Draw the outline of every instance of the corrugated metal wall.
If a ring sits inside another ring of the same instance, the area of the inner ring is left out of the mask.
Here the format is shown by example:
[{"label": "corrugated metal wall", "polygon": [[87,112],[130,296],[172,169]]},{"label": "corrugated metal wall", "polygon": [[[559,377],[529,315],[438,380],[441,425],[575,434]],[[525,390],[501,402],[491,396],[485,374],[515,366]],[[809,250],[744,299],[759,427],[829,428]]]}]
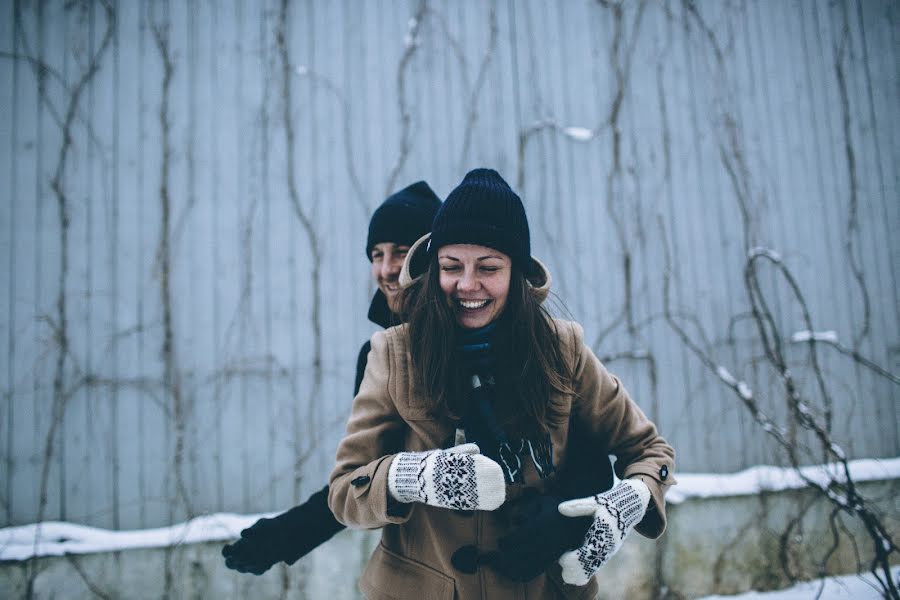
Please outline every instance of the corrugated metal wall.
[{"label": "corrugated metal wall", "polygon": [[[0,163],[5,184],[0,187],[0,307],[3,347],[0,461],[3,525],[55,518],[121,528],[158,525],[207,511],[260,511],[283,507],[323,485],[349,407],[356,351],[374,328],[364,318],[372,287],[363,250],[368,215],[387,193],[422,177],[445,196],[470,167],[494,166],[520,191],[528,209],[535,253],[549,265],[563,309],[584,325],[588,338],[678,450],[681,470],[722,471],[783,460],[727,385],[690,350],[690,343],[751,386],[763,410],[783,422],[785,390],[764,355],[743,274],[749,250],[761,245],[777,252],[803,292],[815,330],[835,330],[843,347],[894,373],[900,370],[898,147],[898,3],[890,1],[516,2],[237,1],[222,2],[4,2],[0,16]],[[897,384],[830,345],[815,346],[833,406],[834,435],[852,457],[900,455]],[[759,260],[760,284],[802,392],[824,410],[807,344],[789,344],[790,334],[806,328],[800,306],[773,264]]]}]

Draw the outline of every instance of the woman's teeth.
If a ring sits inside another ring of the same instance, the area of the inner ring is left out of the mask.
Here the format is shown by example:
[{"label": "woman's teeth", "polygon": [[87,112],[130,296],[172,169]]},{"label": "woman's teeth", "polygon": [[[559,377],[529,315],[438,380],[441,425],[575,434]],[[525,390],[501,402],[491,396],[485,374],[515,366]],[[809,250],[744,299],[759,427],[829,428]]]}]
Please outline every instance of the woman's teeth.
[{"label": "woman's teeth", "polygon": [[459,299],[459,303],[463,308],[472,310],[473,309],[478,309],[483,307],[490,301],[488,300],[470,301],[460,300]]}]

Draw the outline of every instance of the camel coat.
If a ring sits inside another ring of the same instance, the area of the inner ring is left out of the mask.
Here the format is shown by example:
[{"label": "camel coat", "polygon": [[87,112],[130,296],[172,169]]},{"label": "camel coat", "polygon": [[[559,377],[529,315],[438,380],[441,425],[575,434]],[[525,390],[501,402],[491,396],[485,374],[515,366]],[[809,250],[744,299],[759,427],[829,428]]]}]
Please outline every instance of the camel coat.
[{"label": "camel coat", "polygon": [[[469,575],[454,569],[450,558],[459,547],[473,544],[482,552],[496,549],[496,541],[507,531],[503,507],[493,512],[448,510],[417,503],[388,507],[388,470],[393,457],[401,451],[420,451],[453,446],[456,423],[445,416],[429,413],[413,378],[405,325],[374,334],[363,383],[354,402],[344,439],[340,444],[330,482],[329,505],[338,521],[352,528],[368,529],[383,528],[382,539],[371,558],[360,581],[360,589],[368,599],[468,599],[594,598],[603,577],[602,568],[591,582],[582,588],[562,583],[556,563],[545,574],[526,584],[510,581],[486,566]],[[552,457],[558,472],[566,463],[570,426],[586,432],[601,457],[608,453],[617,456],[616,471],[620,478],[641,477],[653,495],[646,515],[636,528],[641,535],[656,539],[666,529],[665,493],[674,482],[674,452],[626,392],[621,382],[608,372],[584,342],[582,329],[577,323],[556,320],[563,354],[572,366],[574,394],[553,397],[569,420],[551,429]],[[549,480],[541,479],[531,463],[525,462],[525,481],[507,486],[507,504],[527,487],[544,488]]]}]

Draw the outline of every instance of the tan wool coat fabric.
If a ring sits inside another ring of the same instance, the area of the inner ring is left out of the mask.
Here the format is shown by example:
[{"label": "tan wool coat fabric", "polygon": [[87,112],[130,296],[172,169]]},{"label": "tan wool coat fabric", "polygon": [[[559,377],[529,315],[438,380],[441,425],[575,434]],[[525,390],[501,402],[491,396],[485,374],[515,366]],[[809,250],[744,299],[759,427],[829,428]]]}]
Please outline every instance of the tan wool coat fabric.
[{"label": "tan wool coat fabric", "polygon": [[[364,381],[354,402],[346,433],[337,451],[336,464],[330,478],[329,505],[338,521],[352,528],[383,528],[382,540],[374,552],[361,579],[360,588],[368,599],[467,599],[595,598],[603,569],[587,586],[577,587],[562,583],[556,563],[545,574],[526,584],[512,582],[485,566],[470,575],[456,570],[451,563],[451,555],[463,545],[474,545],[484,552],[496,549],[496,542],[506,531],[503,509],[528,486],[542,489],[548,482],[541,479],[533,466],[526,462],[525,482],[507,486],[507,504],[495,511],[454,511],[416,503],[400,505],[400,514],[389,514],[387,477],[390,464],[396,453],[454,446],[455,423],[445,416],[429,413],[413,377],[405,325],[374,334]],[[628,395],[620,381],[608,372],[584,342],[582,327],[569,321],[555,321],[562,350],[574,373],[574,394],[553,398],[573,425],[589,433],[601,456],[607,453],[617,456],[616,471],[620,477],[640,477],[652,492],[651,506],[636,531],[653,539],[663,534],[666,524],[664,495],[674,482],[674,452]],[[550,431],[555,466],[561,470],[567,458],[568,425],[562,422]]]}]

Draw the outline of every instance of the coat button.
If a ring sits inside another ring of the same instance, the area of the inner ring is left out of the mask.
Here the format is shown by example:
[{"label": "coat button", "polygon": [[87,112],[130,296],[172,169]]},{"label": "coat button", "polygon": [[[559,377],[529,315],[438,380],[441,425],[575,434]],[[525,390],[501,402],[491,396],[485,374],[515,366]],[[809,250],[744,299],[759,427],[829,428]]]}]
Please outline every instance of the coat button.
[{"label": "coat button", "polygon": [[458,548],[451,557],[451,564],[459,571],[468,574],[473,574],[478,571],[479,563],[479,557],[478,548],[473,545],[468,545]]},{"label": "coat button", "polygon": [[660,477],[662,481],[666,481],[668,474],[668,469],[666,465],[663,465],[660,470]]},{"label": "coat button", "polygon": [[366,484],[370,481],[370,477],[366,475],[362,475],[352,480],[351,483],[354,487],[360,487]]}]

